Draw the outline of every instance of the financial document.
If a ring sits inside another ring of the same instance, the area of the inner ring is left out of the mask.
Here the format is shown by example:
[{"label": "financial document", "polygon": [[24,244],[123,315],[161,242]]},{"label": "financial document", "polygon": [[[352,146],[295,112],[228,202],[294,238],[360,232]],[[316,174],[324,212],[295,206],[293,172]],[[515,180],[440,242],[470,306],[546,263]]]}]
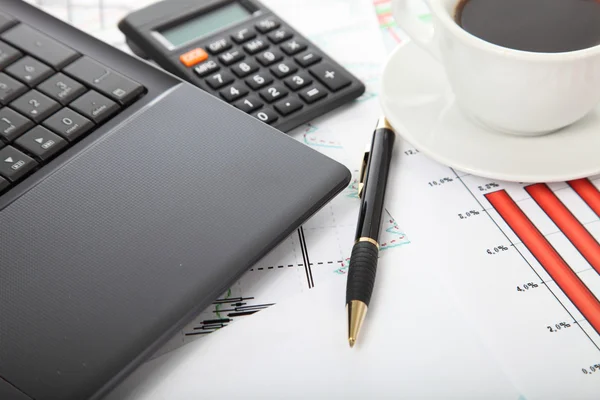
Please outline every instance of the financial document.
[{"label": "financial document", "polygon": [[[596,399],[600,390],[600,287],[600,176],[570,182],[532,185],[482,179],[433,162],[408,143],[398,139],[396,143],[385,205],[380,271],[396,268],[403,271],[402,280],[414,280],[427,295],[419,301],[401,301],[413,314],[401,314],[407,310],[386,309],[385,316],[398,322],[394,328],[410,337],[420,329],[437,332],[441,343],[457,334],[476,338],[489,354],[490,364],[511,382],[515,394],[528,399]],[[394,25],[389,0],[263,0],[263,2],[366,83],[367,91],[360,99],[291,132],[294,138],[339,161],[353,171],[354,181],[337,197],[249,271],[200,316],[173,338],[157,355],[182,347],[176,354],[186,353],[188,343],[196,349],[209,337],[213,346],[227,347],[226,341],[215,344],[220,335],[231,340],[237,322],[253,330],[251,336],[288,323],[287,307],[315,307],[309,297],[322,298],[312,292],[331,287],[331,293],[344,284],[359,205],[356,180],[361,158],[380,112],[378,100],[380,72],[390,49],[407,41],[407,36]],[[33,3],[117,47],[128,51],[115,23],[130,11],[150,2],[126,2],[114,0],[42,0]],[[415,317],[421,310],[436,319],[430,307],[442,294],[449,297],[460,311],[455,325],[444,319],[434,327]],[[221,353],[236,365],[255,353]],[[375,330],[382,313],[373,311],[366,323],[369,330]],[[429,289],[418,269],[424,269],[437,281]],[[451,357],[444,366],[437,364],[431,368],[456,368],[462,360]],[[224,365],[214,350],[203,362]],[[417,362],[413,357],[403,362],[400,354],[396,355],[402,368]],[[343,313],[343,298],[338,295],[339,313]],[[428,21],[428,12],[424,7],[420,19]],[[293,354],[299,363],[304,363],[303,354]],[[341,322],[320,320],[320,326]],[[318,340],[318,336],[306,335],[306,340]],[[381,271],[376,285],[386,274]],[[374,300],[373,307],[385,307]]]}]

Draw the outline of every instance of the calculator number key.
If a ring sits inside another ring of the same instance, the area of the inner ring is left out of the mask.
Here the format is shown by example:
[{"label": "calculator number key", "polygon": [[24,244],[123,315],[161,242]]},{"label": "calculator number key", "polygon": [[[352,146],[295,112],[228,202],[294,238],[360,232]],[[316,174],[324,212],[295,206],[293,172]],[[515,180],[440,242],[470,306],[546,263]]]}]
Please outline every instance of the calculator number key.
[{"label": "calculator number key", "polygon": [[301,71],[300,73],[296,74],[285,79],[284,82],[287,87],[295,91],[296,91],[312,83],[312,79],[308,73]]},{"label": "calculator number key", "polygon": [[302,51],[303,51],[307,48],[306,44],[300,41],[294,40],[290,40],[282,45],[281,48],[287,55],[294,55]]},{"label": "calculator number key", "polygon": [[267,36],[272,43],[277,44],[289,39],[293,36],[293,34],[290,30],[285,28],[281,28],[270,33]]},{"label": "calculator number key", "polygon": [[210,53],[214,55],[222,52],[232,47],[231,43],[227,40],[227,39],[223,38],[208,44],[207,48]]},{"label": "calculator number key", "polygon": [[277,114],[271,109],[269,108],[265,108],[253,114],[253,116],[260,120],[261,121],[270,124],[274,123],[278,118]]},{"label": "calculator number key", "polygon": [[237,44],[241,44],[247,41],[256,37],[256,33],[253,29],[249,28],[245,28],[240,30],[231,36],[233,41],[235,41]]},{"label": "calculator number key", "polygon": [[303,90],[299,94],[304,101],[309,104],[313,103],[319,100],[327,95],[325,88],[318,84],[314,84]]},{"label": "calculator number key", "polygon": [[257,90],[263,87],[272,83],[273,82],[273,78],[267,73],[258,73],[260,74],[256,74],[251,77],[246,79],[245,83],[253,89],[253,90]]},{"label": "calculator number key", "polygon": [[233,51],[229,51],[220,55],[219,59],[224,65],[228,66],[238,61],[242,60],[245,56],[240,50],[237,50]]},{"label": "calculator number key", "polygon": [[266,33],[270,31],[279,27],[280,23],[276,20],[272,18],[265,18],[257,23],[256,25],[256,29],[260,31],[258,32],[265,33]]},{"label": "calculator number key", "polygon": [[265,51],[257,56],[256,57],[259,62],[264,66],[268,66],[273,64],[274,63],[279,61],[283,58],[283,54],[278,50],[274,48],[274,49],[269,50]]},{"label": "calculator number key", "polygon": [[244,49],[250,54],[255,54],[264,49],[268,47],[268,44],[262,39],[254,39],[244,45]]},{"label": "calculator number key", "polygon": [[282,100],[276,103],[275,103],[274,107],[278,112],[284,116],[286,116],[301,109],[303,106],[299,99],[293,97],[289,97]]},{"label": "calculator number key", "polygon": [[221,88],[233,82],[235,77],[227,71],[222,71],[217,73],[216,73],[206,79],[207,84],[213,89],[216,90]]},{"label": "calculator number key", "polygon": [[281,79],[297,71],[298,69],[295,65],[284,62],[282,62],[270,68],[270,70],[277,78]]},{"label": "calculator number key", "polygon": [[246,95],[249,91],[245,87],[237,85],[233,85],[229,87],[220,91],[219,94],[228,102],[232,102]]},{"label": "calculator number key", "polygon": [[259,100],[258,97],[254,96],[255,95],[250,95],[244,99],[238,100],[235,104],[234,102],[234,106],[243,111],[247,113],[249,113],[262,107],[264,103]]},{"label": "calculator number key", "polygon": [[278,84],[276,84],[263,89],[259,93],[262,98],[266,101],[270,103],[281,98],[285,97],[289,92],[282,86]]},{"label": "calculator number key", "polygon": [[211,73],[220,69],[220,67],[215,61],[211,60],[205,62],[194,67],[194,71],[198,76],[203,77],[204,77]]},{"label": "calculator number key", "polygon": [[239,77],[241,78],[246,76],[258,70],[259,68],[258,64],[251,60],[246,60],[248,61],[243,61],[236,65],[232,67],[232,71]]}]

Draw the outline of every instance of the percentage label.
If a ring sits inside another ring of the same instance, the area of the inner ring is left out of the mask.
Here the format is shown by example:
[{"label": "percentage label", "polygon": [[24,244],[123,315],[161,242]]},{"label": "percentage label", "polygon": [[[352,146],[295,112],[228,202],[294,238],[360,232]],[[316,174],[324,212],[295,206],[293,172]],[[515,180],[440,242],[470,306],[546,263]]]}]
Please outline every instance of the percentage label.
[{"label": "percentage label", "polygon": [[478,186],[479,191],[487,191],[491,189],[499,187],[499,184],[495,183],[491,182],[493,183],[489,183],[482,185]]},{"label": "percentage label", "polygon": [[559,323],[558,323],[553,326],[547,326],[547,328],[549,331],[550,332],[558,332],[564,329],[570,328],[571,326],[571,324],[565,322],[561,322]]},{"label": "percentage label", "polygon": [[508,247],[503,245],[499,245],[499,246],[489,249],[486,250],[487,254],[492,255],[507,251],[510,249]]},{"label": "percentage label", "polygon": [[480,212],[475,210],[471,210],[464,213],[459,213],[458,216],[461,219],[467,219],[467,218],[475,216],[480,215]]},{"label": "percentage label", "polygon": [[538,287],[538,284],[531,282],[518,286],[517,287],[517,291],[524,292]]},{"label": "percentage label", "polygon": [[598,373],[599,376],[600,374],[600,364],[596,364],[589,366],[589,368],[582,368],[583,375],[584,374],[588,375],[591,374]]},{"label": "percentage label", "polygon": [[404,150],[404,154],[408,156],[409,155],[414,155],[419,153],[419,150],[415,149],[409,149],[405,151]]},{"label": "percentage label", "polygon": [[448,183],[453,182],[453,179],[449,177],[445,177],[438,180],[433,181],[429,182],[428,183],[430,187],[439,186]]}]

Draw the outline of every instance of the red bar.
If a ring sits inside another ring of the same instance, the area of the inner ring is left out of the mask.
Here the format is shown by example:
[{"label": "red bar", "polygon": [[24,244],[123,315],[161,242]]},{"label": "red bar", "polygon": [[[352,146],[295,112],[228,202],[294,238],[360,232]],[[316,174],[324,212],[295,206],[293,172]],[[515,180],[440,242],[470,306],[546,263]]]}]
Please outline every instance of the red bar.
[{"label": "red bar", "polygon": [[546,184],[540,183],[528,186],[525,189],[536,202],[559,228],[595,270],[600,274],[600,245],[595,239],[549,188]]},{"label": "red bar", "polygon": [[577,180],[569,181],[568,183],[574,190],[594,212],[600,217],[600,191],[587,179],[581,179]]},{"label": "red bar", "polygon": [[600,302],[587,287],[571,269],[560,255],[510,197],[504,189],[486,195],[487,199],[525,245],[560,288],[598,333],[600,334]]}]

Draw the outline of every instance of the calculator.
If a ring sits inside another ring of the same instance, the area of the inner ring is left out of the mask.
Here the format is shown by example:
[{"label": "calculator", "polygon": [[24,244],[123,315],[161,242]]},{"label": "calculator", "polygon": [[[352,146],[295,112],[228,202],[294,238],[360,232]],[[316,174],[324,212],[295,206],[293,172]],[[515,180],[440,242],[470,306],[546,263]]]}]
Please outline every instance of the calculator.
[{"label": "calculator", "polygon": [[130,48],[136,55],[153,61],[166,70],[188,81],[279,130],[288,131],[334,109],[364,94],[365,87],[359,80],[265,6],[255,0],[186,0],[159,2],[130,14],[120,21],[119,28],[125,35]]}]

